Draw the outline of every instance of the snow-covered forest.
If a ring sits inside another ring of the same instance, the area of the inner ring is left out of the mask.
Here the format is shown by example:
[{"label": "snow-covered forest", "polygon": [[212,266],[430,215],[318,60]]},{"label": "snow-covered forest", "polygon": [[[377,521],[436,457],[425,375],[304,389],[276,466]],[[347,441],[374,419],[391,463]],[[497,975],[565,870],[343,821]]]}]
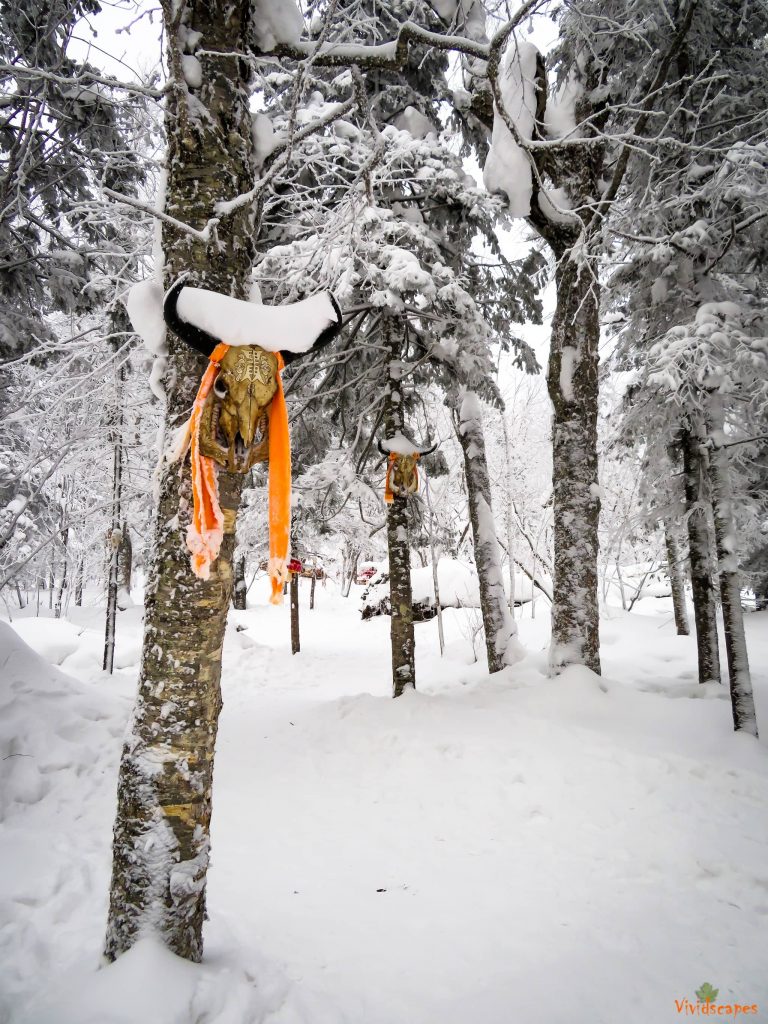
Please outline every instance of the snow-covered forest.
[{"label": "snow-covered forest", "polygon": [[615,1024],[713,1014],[728,1022],[768,1013],[768,129],[768,6],[760,0],[311,0],[31,0],[0,5],[0,1024]]}]

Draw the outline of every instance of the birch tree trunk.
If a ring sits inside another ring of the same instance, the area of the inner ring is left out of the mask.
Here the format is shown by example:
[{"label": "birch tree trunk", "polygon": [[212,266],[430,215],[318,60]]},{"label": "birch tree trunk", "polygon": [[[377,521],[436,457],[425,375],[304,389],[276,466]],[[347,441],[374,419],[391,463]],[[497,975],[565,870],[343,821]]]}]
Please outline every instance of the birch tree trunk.
[{"label": "birch tree trunk", "polygon": [[[408,504],[407,497],[395,494],[387,512],[387,530],[391,616],[391,642],[393,685],[393,697],[399,697],[407,687],[415,688],[415,645],[411,577]],[[390,316],[384,316],[384,343],[390,353],[389,380],[385,412],[385,427],[388,437],[403,433],[404,423],[400,386],[402,337],[400,323]]]},{"label": "birch tree trunk", "polygon": [[[124,416],[123,399],[124,365],[116,372],[115,385],[115,402],[111,417],[112,421],[110,430],[113,453],[113,469],[111,525],[108,542],[109,552],[104,652],[102,669],[112,675],[113,670],[116,629],[116,615],[118,600],[118,589],[119,561],[122,489],[122,455],[123,451],[122,438]],[[113,324],[113,328],[119,330],[122,325]]]},{"label": "birch tree trunk", "polygon": [[342,586],[341,595],[345,598],[349,596],[351,586],[355,579],[360,551],[357,547],[351,546],[348,541],[345,541],[342,555],[343,559],[342,566]]},{"label": "birch tree trunk", "polygon": [[506,512],[506,531],[508,562],[509,588],[509,599],[508,604],[511,617],[515,619],[515,602],[516,598],[515,585],[514,533],[512,522],[513,510],[512,487],[511,454],[511,446],[506,418],[503,412],[501,417],[502,423],[505,453],[505,469],[507,493]]},{"label": "birch tree trunk", "polygon": [[247,598],[246,571],[246,561],[245,556],[241,556],[235,561],[234,572],[233,599],[232,598],[233,607],[237,610],[245,610]]},{"label": "birch tree trunk", "polygon": [[[138,695],[120,766],[106,955],[112,961],[146,932],[155,932],[174,953],[195,961],[201,960],[215,742],[221,702],[220,685],[222,643],[232,588],[232,559],[242,478],[219,473],[220,500],[224,517],[224,542],[207,582],[192,575],[184,539],[192,504],[188,463],[166,467],[161,480],[151,569],[147,581],[145,629]],[[240,55],[246,50],[252,6],[217,0],[191,5],[162,2],[172,80],[167,100],[168,171],[166,213],[200,230],[214,214],[216,202],[250,190],[254,177],[247,79],[252,70]],[[200,285],[245,298],[255,243],[253,212],[245,206],[223,220],[208,243],[164,222],[163,241],[168,282],[183,270],[191,271]],[[206,364],[203,358],[170,337],[166,427],[168,433],[187,417]],[[188,40],[199,33],[203,85],[195,89],[183,80],[179,32]],[[192,116],[187,105],[192,100],[206,117]]]},{"label": "birch tree trunk", "polygon": [[671,523],[665,520],[663,524],[667,557],[667,569],[671,586],[674,613],[677,635],[689,635],[690,631],[685,600],[685,593],[684,576],[678,541]]},{"label": "birch tree trunk", "polygon": [[67,588],[68,582],[68,543],[69,531],[66,527],[62,532],[62,568],[57,589],[54,610],[54,617],[58,620],[61,616],[64,592]]},{"label": "birch tree trunk", "polygon": [[553,321],[547,383],[552,406],[554,560],[551,665],[554,672],[570,664],[584,664],[595,672],[600,673],[598,585],[598,524],[600,509],[597,446],[599,306],[599,285],[587,266],[565,253],[558,258],[556,268],[557,304]]},{"label": "birch tree trunk", "polygon": [[708,500],[705,491],[705,468],[702,461],[700,427],[696,424],[692,424],[681,432],[690,569],[697,647],[699,682],[721,681],[717,627],[714,573],[710,552],[710,538],[707,511]]},{"label": "birch tree trunk", "polygon": [[290,618],[291,640],[291,652],[294,655],[300,652],[300,622],[299,599],[299,572],[292,572],[290,575],[289,591],[290,595]]},{"label": "birch tree trunk", "polygon": [[441,600],[440,595],[438,566],[439,558],[434,537],[434,514],[428,477],[425,472],[424,476],[425,484],[425,493],[429,515],[428,531],[430,556],[438,626],[438,636],[441,656],[443,656],[445,645]]},{"label": "birch tree trunk", "polygon": [[709,473],[718,564],[718,569],[734,729],[757,736],[757,725],[740,596],[741,585],[736,548],[735,528],[732,507],[732,492],[727,451],[723,446],[724,414],[722,397],[718,392],[709,393],[707,405],[707,425],[710,444],[709,453]]},{"label": "birch tree trunk", "polygon": [[118,550],[118,609],[123,610],[131,605],[132,570],[133,566],[133,549],[128,522],[124,519],[120,533],[120,544]]},{"label": "birch tree trunk", "polygon": [[458,439],[463,453],[475,558],[479,583],[481,610],[484,627],[488,667],[490,674],[519,661],[520,653],[514,640],[517,630],[515,623],[510,614],[504,589],[500,550],[496,533],[491,502],[491,492],[480,406],[477,397],[470,392],[463,392],[455,425]]}]

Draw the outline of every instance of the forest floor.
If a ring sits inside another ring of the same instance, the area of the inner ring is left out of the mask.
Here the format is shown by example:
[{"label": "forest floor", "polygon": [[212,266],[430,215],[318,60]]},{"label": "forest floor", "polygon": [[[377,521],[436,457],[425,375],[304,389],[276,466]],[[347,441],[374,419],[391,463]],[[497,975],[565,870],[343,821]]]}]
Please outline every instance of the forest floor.
[{"label": "forest floor", "polygon": [[694,642],[675,635],[667,600],[648,599],[629,614],[609,608],[602,621],[603,678],[573,668],[554,680],[545,677],[548,615],[543,602],[519,622],[526,660],[491,679],[473,660],[469,636],[476,611],[451,609],[446,615],[447,649],[440,658],[435,621],[416,625],[419,692],[391,701],[387,619],[359,620],[359,587],[348,600],[318,585],[316,609],[307,609],[308,584],[302,580],[302,652],[290,655],[288,611],[261,603],[231,616],[225,648],[222,713],[215,773],[213,839],[203,965],[180,962],[149,936],[110,967],[99,967],[107,901],[117,765],[138,671],[141,608],[120,613],[115,676],[102,675],[103,608],[72,609],[66,621],[20,612],[0,633],[0,1022],[35,1024],[663,1024],[683,1018],[705,981],[718,990],[717,1004],[758,1005],[750,1020],[768,1020],[768,611],[747,615],[763,741],[734,735],[726,687],[696,684]]}]

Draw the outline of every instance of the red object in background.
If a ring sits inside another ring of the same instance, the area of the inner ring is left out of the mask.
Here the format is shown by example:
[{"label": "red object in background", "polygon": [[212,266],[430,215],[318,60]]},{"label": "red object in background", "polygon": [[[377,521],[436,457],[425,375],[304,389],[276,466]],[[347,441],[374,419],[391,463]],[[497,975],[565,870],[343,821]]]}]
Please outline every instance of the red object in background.
[{"label": "red object in background", "polygon": [[287,567],[289,572],[296,573],[300,573],[303,567],[300,561],[296,559],[291,559],[289,562]]},{"label": "red object in background", "polygon": [[379,571],[373,567],[367,567],[358,573],[356,580],[357,585],[364,585]]}]

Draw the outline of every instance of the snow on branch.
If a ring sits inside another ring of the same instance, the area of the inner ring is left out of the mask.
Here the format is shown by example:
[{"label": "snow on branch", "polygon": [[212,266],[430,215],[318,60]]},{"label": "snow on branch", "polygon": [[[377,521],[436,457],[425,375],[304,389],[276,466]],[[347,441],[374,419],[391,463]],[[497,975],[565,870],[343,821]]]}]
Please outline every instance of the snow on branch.
[{"label": "snow on branch", "polygon": [[259,179],[250,190],[230,200],[217,203],[215,207],[216,213],[221,217],[227,216],[242,207],[254,202],[288,162],[295,147],[308,137],[319,132],[334,122],[341,119],[357,105],[357,96],[354,95],[344,102],[331,105],[331,109],[321,117],[305,125],[297,131],[283,144],[275,148],[269,156],[270,164],[268,172]]},{"label": "snow on branch", "polygon": [[[655,76],[645,92],[645,98],[641,105],[641,112],[634,125],[634,135],[639,136],[643,131],[652,113],[658,93],[666,80],[672,62],[681,49],[690,29],[694,14],[699,0],[690,0],[687,11],[682,19],[680,27],[668,49],[659,62]],[[620,152],[615,164],[613,176],[590,220],[596,223],[605,215],[616,197],[623,181],[633,148],[633,144],[625,143]]]},{"label": "snow on branch", "polygon": [[202,230],[196,229],[189,225],[154,208],[150,205],[132,197],[124,195],[108,188],[104,188],[104,194],[116,202],[129,206],[171,225],[177,229],[194,237],[206,245],[211,239],[214,228],[219,224],[219,218],[211,218]]},{"label": "snow on branch", "polygon": [[257,53],[257,57],[281,57],[302,61],[309,60],[316,66],[338,66],[347,67],[353,64],[363,69],[368,68],[399,70],[405,65],[411,43],[424,45],[445,51],[457,52],[482,59],[488,59],[495,46],[500,47],[519,24],[543,4],[543,0],[526,0],[514,15],[499,31],[489,45],[461,35],[447,35],[431,31],[409,21],[402,25],[395,39],[377,45],[365,45],[332,43],[318,45],[307,41],[279,44],[271,50]]},{"label": "snow on branch", "polygon": [[99,75],[89,70],[80,72],[77,76],[71,77],[55,74],[37,67],[27,68],[20,65],[0,61],[0,73],[5,74],[17,79],[25,78],[40,79],[56,83],[76,92],[78,86],[83,94],[90,92],[95,93],[94,101],[105,98],[99,90],[94,90],[94,86],[99,85],[113,89],[138,94],[154,99],[162,99],[168,91],[168,86],[158,89],[153,88],[136,83],[124,82],[111,76]]},{"label": "snow on branch", "polygon": [[499,66],[497,108],[504,114],[494,117],[491,144],[483,171],[483,180],[489,192],[506,194],[510,213],[517,217],[529,216],[533,189],[532,162],[519,143],[531,139],[535,125],[536,107],[536,78],[538,51],[532,43],[512,41],[504,53]]}]

